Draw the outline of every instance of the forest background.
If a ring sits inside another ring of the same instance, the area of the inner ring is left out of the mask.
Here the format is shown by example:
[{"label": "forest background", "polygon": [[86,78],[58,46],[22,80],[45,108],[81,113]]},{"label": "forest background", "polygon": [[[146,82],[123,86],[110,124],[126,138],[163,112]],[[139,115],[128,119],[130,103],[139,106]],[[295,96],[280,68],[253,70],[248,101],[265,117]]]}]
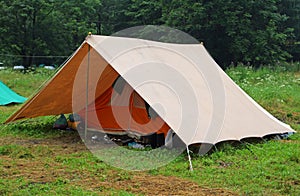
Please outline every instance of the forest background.
[{"label": "forest background", "polygon": [[[266,66],[274,66],[279,63],[300,61],[300,0],[294,0],[189,0],[163,0],[155,1],[133,0],[72,0],[68,1],[50,0],[0,0],[0,8],[1,12],[0,19],[0,62],[7,66],[20,65],[27,67],[42,64],[61,64],[81,44],[88,32],[95,34],[108,35],[130,27],[142,25],[162,25],[181,30],[195,37],[199,42],[203,42],[212,56],[223,69],[231,65],[243,64],[257,67]],[[149,30],[145,29],[144,34],[150,34]]]}]

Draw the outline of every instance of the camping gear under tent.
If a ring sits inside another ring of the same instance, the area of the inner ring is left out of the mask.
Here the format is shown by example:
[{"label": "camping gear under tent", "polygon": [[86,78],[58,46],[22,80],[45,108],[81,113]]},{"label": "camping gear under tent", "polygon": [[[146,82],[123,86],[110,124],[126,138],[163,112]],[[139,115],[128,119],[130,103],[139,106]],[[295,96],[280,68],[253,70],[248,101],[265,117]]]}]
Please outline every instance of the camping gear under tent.
[{"label": "camping gear under tent", "polygon": [[[82,44],[72,56],[48,83],[20,109],[9,118],[6,123],[26,118],[33,118],[39,116],[55,115],[77,112],[85,120],[87,129],[100,129],[114,134],[132,132],[144,135],[156,132],[166,133],[169,129],[173,130],[186,145],[198,143],[207,143],[214,144],[227,140],[238,140],[249,137],[262,137],[266,135],[295,132],[290,126],[278,120],[259,105],[231,80],[212,58],[202,44],[180,44],[164,43],[132,38],[113,37],[93,35],[89,35]],[[118,78],[122,78],[125,82],[121,90],[114,87]],[[181,94],[181,89],[189,89],[190,94]],[[149,110],[155,111],[156,117],[149,116]],[[168,87],[169,86],[179,89],[175,94]],[[172,86],[172,80],[176,79],[176,85]],[[179,102],[177,97],[181,97],[184,103]],[[143,80],[148,81],[147,85],[142,85]],[[159,78],[162,82],[154,82]],[[163,86],[164,82],[169,84]]]},{"label": "camping gear under tent", "polygon": [[0,105],[6,105],[14,103],[22,103],[26,101],[26,98],[19,95],[8,87],[3,83],[0,80]]}]

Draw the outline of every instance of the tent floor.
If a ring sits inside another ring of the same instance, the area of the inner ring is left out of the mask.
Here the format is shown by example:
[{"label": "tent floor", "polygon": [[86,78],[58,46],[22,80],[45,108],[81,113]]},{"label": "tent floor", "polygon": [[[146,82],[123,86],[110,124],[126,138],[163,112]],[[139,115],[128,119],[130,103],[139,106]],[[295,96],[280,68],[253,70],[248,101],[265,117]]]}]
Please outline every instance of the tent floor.
[{"label": "tent floor", "polygon": [[127,146],[129,143],[134,142],[141,144],[145,146],[150,146],[153,148],[157,148],[164,145],[165,141],[164,134],[159,134],[155,133],[148,135],[131,134],[133,133],[131,132],[112,132],[103,130],[87,129],[86,133],[82,130],[79,129],[78,131],[81,137],[88,141],[108,144],[113,143],[114,143],[120,146]]}]

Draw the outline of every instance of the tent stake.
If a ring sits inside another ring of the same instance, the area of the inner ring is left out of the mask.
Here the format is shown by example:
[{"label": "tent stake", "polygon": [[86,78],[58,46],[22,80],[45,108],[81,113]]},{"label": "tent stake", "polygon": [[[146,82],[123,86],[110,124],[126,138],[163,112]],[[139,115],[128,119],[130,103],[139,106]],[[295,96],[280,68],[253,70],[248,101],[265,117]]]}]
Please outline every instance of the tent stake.
[{"label": "tent stake", "polygon": [[189,160],[190,171],[193,171],[193,168],[190,154],[189,150],[188,145],[186,147]]}]

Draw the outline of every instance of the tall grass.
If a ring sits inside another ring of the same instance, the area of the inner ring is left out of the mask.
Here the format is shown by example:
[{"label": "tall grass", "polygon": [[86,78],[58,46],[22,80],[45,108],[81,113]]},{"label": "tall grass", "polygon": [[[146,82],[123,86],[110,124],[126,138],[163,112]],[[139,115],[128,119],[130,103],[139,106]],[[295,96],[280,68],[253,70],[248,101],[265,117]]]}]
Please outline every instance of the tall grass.
[{"label": "tall grass", "polygon": [[[0,81],[1,81],[6,85],[17,93],[23,96],[28,98],[32,96],[41,86],[46,81],[55,73],[53,70],[39,69],[37,69],[31,72],[25,73],[21,72],[17,70],[7,69],[3,70],[0,70]],[[18,109],[22,105],[10,105],[9,106],[5,106],[1,107],[0,105],[1,116],[0,114],[0,123],[4,122],[12,113]]]},{"label": "tall grass", "polygon": [[276,117],[281,120],[287,123],[292,125],[296,129],[300,130],[300,72],[282,71],[280,68],[272,70],[269,68],[264,68],[256,69],[249,67],[240,66],[228,69],[226,72],[234,81],[256,101],[265,108]]},{"label": "tall grass", "polygon": [[27,97],[31,96],[39,87],[55,73],[53,70],[49,70],[41,68],[37,68],[36,70],[30,72],[24,73],[20,71],[10,69],[0,70],[0,80],[4,83],[9,87],[21,95]]}]

